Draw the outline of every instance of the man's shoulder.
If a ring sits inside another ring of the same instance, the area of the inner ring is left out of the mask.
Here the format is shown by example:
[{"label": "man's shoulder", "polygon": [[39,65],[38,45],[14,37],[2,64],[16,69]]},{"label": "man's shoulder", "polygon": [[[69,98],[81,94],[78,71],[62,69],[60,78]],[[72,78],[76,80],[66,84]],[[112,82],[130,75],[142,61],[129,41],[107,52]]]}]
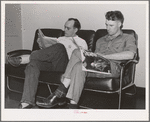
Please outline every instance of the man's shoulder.
[{"label": "man's shoulder", "polygon": [[103,41],[101,40],[105,41],[105,40],[108,35],[104,35],[106,36],[103,36],[97,39],[99,40],[96,41]]},{"label": "man's shoulder", "polygon": [[75,37],[75,38],[80,41],[86,41],[84,39],[78,36]]},{"label": "man's shoulder", "polygon": [[[73,37],[60,36],[62,37],[58,37],[58,39],[70,39]],[[85,40],[81,38],[82,37],[76,36],[74,37],[73,38],[78,39]]]},{"label": "man's shoulder", "polygon": [[123,33],[123,36],[126,37],[134,37],[134,35],[126,33]]},{"label": "man's shoulder", "polygon": [[126,41],[129,40],[135,41],[136,39],[136,37],[132,34],[123,33],[123,36],[122,36]]},{"label": "man's shoulder", "polygon": [[60,37],[58,37],[58,41],[65,41],[70,40],[70,37],[62,36]]},{"label": "man's shoulder", "polygon": [[58,39],[64,39],[65,37],[66,36],[62,36],[58,37]]}]

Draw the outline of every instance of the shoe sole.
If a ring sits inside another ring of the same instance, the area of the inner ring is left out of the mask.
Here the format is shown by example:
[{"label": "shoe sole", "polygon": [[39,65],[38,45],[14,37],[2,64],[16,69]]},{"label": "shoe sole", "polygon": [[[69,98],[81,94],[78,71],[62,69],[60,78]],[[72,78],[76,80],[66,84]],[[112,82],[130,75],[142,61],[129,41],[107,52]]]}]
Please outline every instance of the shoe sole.
[{"label": "shoe sole", "polygon": [[22,107],[22,105],[20,103],[18,108],[20,109],[29,109],[33,108],[33,105],[29,105],[23,108]]},{"label": "shoe sole", "polygon": [[66,102],[62,102],[64,103],[57,103],[53,105],[49,106],[45,105],[47,106],[38,104],[36,105],[43,108],[50,108],[54,107],[58,105],[61,106],[66,104]]},{"label": "shoe sole", "polygon": [[68,102],[65,101],[57,104],[60,106],[64,105]]}]

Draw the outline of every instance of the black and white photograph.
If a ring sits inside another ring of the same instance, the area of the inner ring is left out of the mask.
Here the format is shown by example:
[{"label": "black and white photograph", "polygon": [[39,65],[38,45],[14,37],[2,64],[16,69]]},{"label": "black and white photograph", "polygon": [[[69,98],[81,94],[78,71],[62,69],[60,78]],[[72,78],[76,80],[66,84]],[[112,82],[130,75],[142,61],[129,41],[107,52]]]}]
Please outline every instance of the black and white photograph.
[{"label": "black and white photograph", "polygon": [[145,121],[149,120],[149,1],[1,1],[1,121],[88,121]]}]

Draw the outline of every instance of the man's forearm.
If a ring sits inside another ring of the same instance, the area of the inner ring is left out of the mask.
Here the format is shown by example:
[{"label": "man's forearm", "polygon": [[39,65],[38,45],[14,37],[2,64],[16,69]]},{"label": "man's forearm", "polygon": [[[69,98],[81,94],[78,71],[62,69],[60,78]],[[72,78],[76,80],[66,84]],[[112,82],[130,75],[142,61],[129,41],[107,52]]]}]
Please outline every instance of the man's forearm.
[{"label": "man's forearm", "polygon": [[127,60],[135,58],[134,57],[134,53],[130,51],[123,51],[125,52],[116,53],[107,55],[103,55],[104,58],[116,60]]}]

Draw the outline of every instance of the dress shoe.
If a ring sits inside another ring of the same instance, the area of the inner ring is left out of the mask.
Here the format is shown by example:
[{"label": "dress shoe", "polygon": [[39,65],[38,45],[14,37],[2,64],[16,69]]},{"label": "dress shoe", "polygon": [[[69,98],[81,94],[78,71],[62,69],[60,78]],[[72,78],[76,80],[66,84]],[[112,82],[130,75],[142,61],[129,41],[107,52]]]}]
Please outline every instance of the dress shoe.
[{"label": "dress shoe", "polygon": [[29,109],[33,108],[33,105],[30,104],[24,107],[23,108],[22,104],[19,104],[19,109]]},{"label": "dress shoe", "polygon": [[53,95],[50,96],[46,99],[41,100],[43,101],[38,101],[36,102],[37,106],[47,108],[51,108],[58,105],[61,106],[66,104],[66,98],[62,97],[64,98],[58,98],[57,96]]},{"label": "dress shoe", "polygon": [[66,107],[68,109],[79,109],[79,108],[78,104],[74,104],[68,103]]}]

